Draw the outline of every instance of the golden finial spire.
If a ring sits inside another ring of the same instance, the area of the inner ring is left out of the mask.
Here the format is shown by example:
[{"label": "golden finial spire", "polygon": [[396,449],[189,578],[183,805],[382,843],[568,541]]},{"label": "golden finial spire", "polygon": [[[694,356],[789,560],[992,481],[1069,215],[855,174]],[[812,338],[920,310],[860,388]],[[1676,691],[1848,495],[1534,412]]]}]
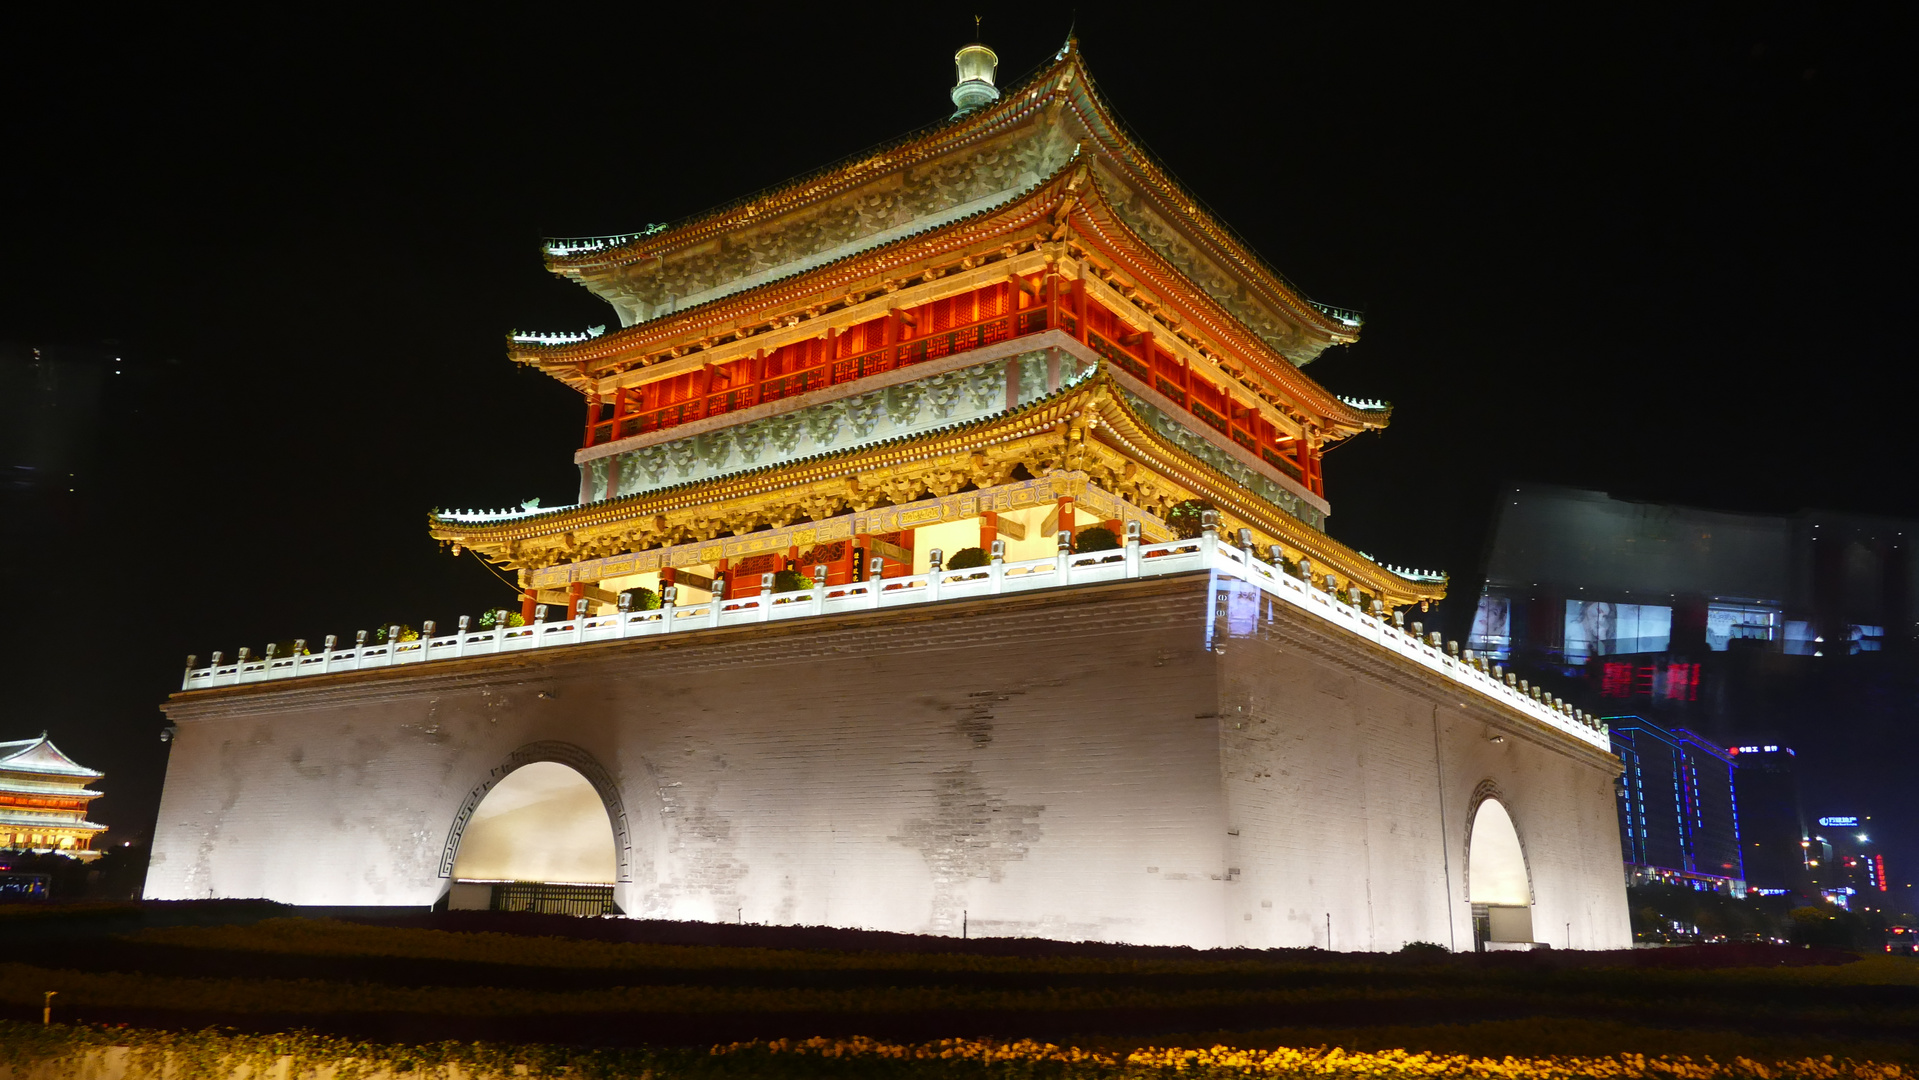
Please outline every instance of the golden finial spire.
[{"label": "golden finial spire", "polygon": [[957,82],[950,94],[957,108],[955,117],[998,100],[999,95],[994,83],[998,58],[994,52],[978,40],[982,17],[975,14],[976,40],[956,53]]}]

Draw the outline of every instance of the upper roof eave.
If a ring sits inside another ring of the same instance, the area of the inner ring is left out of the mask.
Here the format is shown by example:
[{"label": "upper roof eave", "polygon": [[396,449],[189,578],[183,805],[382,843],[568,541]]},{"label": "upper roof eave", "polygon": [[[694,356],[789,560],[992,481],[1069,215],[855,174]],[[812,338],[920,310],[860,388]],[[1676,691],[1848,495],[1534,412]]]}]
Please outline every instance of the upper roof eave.
[{"label": "upper roof eave", "polygon": [[55,775],[96,779],[106,774],[81,766],[62,752],[43,734],[37,738],[0,742],[0,771],[18,772],[43,775]]},{"label": "upper roof eave", "polygon": [[[995,218],[1007,218],[1013,229],[1056,214],[1063,198],[1075,201],[1070,213],[1078,217],[1109,203],[1099,179],[1073,161],[1008,202],[846,255],[827,263],[643,323],[583,341],[557,345],[509,341],[509,358],[541,369],[585,393],[598,376],[592,366],[668,344],[679,338],[715,330],[714,319],[724,322],[728,309],[751,309],[758,300],[810,279],[821,279],[853,268],[862,281],[882,269],[857,264],[944,234],[961,234]],[[1283,390],[1329,425],[1328,433],[1337,437],[1385,427],[1391,413],[1357,408],[1333,395],[1203,292],[1161,286],[1168,300],[1195,307],[1195,323],[1208,325],[1208,333],[1244,353],[1268,383]],[[1180,274],[1109,210],[1106,220],[1132,238],[1130,258],[1153,266],[1159,278],[1170,280]],[[980,238],[960,236],[953,250],[975,243]],[[822,281],[817,291],[825,294],[844,286]]]},{"label": "upper roof eave", "polygon": [[650,229],[602,249],[574,254],[554,254],[548,241],[548,270],[568,277],[657,258],[762,218],[830,197],[986,134],[1013,126],[1045,108],[1057,94],[1075,103],[1083,124],[1101,140],[1112,159],[1127,166],[1164,212],[1187,223],[1188,231],[1245,274],[1269,302],[1341,344],[1356,340],[1358,326],[1328,313],[1299,290],[1191,193],[1130,133],[1096,89],[1076,40],[1070,38],[1055,60],[1007,89],[997,103],[916,131],[803,176],[692,216],[664,229]]}]

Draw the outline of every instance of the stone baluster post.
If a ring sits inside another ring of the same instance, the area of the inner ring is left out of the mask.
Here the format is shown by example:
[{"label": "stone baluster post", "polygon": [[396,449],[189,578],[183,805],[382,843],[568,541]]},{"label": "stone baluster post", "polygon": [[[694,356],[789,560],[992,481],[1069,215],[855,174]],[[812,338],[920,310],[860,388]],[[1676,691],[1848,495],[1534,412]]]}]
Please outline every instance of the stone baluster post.
[{"label": "stone baluster post", "polygon": [[929,551],[929,568],[926,589],[926,596],[928,600],[936,600],[940,599],[941,576],[943,572],[943,554],[940,548],[934,548]]},{"label": "stone baluster post", "polygon": [[994,539],[990,544],[989,555],[989,574],[991,578],[991,587],[994,594],[1003,592],[1005,552],[1005,540]]},{"label": "stone baluster post", "polygon": [[769,621],[774,599],[774,586],[775,574],[771,572],[764,572],[761,577],[760,604],[758,616],[760,622]]},{"label": "stone baluster post", "polygon": [[1055,583],[1061,585],[1068,584],[1070,580],[1069,560],[1073,539],[1073,532],[1061,530],[1057,535],[1057,546],[1055,566]]},{"label": "stone baluster post", "polygon": [[882,576],[884,565],[884,557],[875,555],[871,557],[866,582],[868,589],[868,607],[878,608],[882,589]]},{"label": "stone baluster post", "polygon": [[816,564],[813,575],[812,594],[812,614],[817,615],[823,614],[826,591],[826,580],[828,569],[825,564]]},{"label": "stone baluster post", "polygon": [[197,660],[197,656],[193,654],[189,654],[187,658],[181,686],[183,691],[188,688]]}]

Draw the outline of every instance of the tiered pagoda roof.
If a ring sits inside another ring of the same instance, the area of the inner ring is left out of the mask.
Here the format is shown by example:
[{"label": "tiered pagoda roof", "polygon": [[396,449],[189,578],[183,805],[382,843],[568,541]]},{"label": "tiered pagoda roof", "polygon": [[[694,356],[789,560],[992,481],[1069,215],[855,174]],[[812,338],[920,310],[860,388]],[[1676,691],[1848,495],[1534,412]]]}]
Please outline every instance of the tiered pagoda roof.
[{"label": "tiered pagoda roof", "polygon": [[86,789],[87,784],[105,774],[82,766],[60,751],[43,732],[38,738],[0,742],[0,848],[63,851],[79,854],[88,850],[92,838],[107,829],[86,819],[86,805],[103,793]]},{"label": "tiered pagoda roof", "polygon": [[509,355],[577,389],[588,402],[580,504],[541,511],[433,514],[434,537],[521,572],[522,586],[551,567],[817,520],[1069,472],[1125,504],[1108,523],[1138,520],[1146,537],[1169,535],[1167,514],[1183,501],[1201,499],[1222,511],[1225,527],[1338,575],[1337,585],[1395,606],[1438,599],[1444,580],[1393,572],[1328,537],[1319,456],[1327,444],[1388,425],[1390,406],[1336,397],[1299,369],[1329,347],[1357,340],[1359,317],[1309,301],[1178,184],[1115,120],[1070,40],[1053,61],[990,104],[814,174],[672,225],[614,237],[548,241],[547,266],[610,302],[622,325],[604,333],[511,335]]}]

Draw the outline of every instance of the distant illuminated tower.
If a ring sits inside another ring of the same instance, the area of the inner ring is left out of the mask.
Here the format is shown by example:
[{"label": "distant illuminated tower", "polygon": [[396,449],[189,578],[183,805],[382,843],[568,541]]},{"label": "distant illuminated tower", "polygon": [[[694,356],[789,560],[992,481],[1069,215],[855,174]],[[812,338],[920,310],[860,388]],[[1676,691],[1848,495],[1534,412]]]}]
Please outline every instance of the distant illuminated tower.
[{"label": "distant illuminated tower", "polygon": [[0,743],[0,849],[48,852],[71,855],[87,861],[100,855],[92,849],[93,840],[106,831],[106,826],[87,821],[87,805],[103,793],[87,789],[89,783],[105,775],[77,764],[53,745],[44,732],[37,738]]},{"label": "distant illuminated tower", "polygon": [[1749,887],[1764,894],[1795,894],[1809,898],[1816,895],[1813,887],[1811,835],[1802,807],[1795,769],[1796,751],[1783,745],[1757,743],[1726,748],[1737,764],[1735,783],[1738,801],[1742,861]]},{"label": "distant illuminated tower", "polygon": [[[1445,575],[1390,568],[1327,535],[1326,447],[1389,423],[1387,405],[1332,395],[1302,368],[1360,333],[1357,313],[1308,301],[1119,128],[1071,41],[1033,77],[1002,89],[984,44],[958,50],[952,117],[873,152],[688,219],[616,236],[549,240],[546,266],[609,303],[619,327],[510,335],[509,357],[576,390],[585,409],[572,505],[432,513],[426,526],[447,550],[512,574],[520,610],[282,655],[190,663],[168,713],[177,725],[148,895],[257,895],[299,903],[502,908],[1184,944],[1393,949],[1419,939],[1458,948],[1619,947],[1629,942],[1607,735],[1597,721],[1424,631],[1420,612],[1445,594]],[[537,452],[505,430],[434,454]]]}]

